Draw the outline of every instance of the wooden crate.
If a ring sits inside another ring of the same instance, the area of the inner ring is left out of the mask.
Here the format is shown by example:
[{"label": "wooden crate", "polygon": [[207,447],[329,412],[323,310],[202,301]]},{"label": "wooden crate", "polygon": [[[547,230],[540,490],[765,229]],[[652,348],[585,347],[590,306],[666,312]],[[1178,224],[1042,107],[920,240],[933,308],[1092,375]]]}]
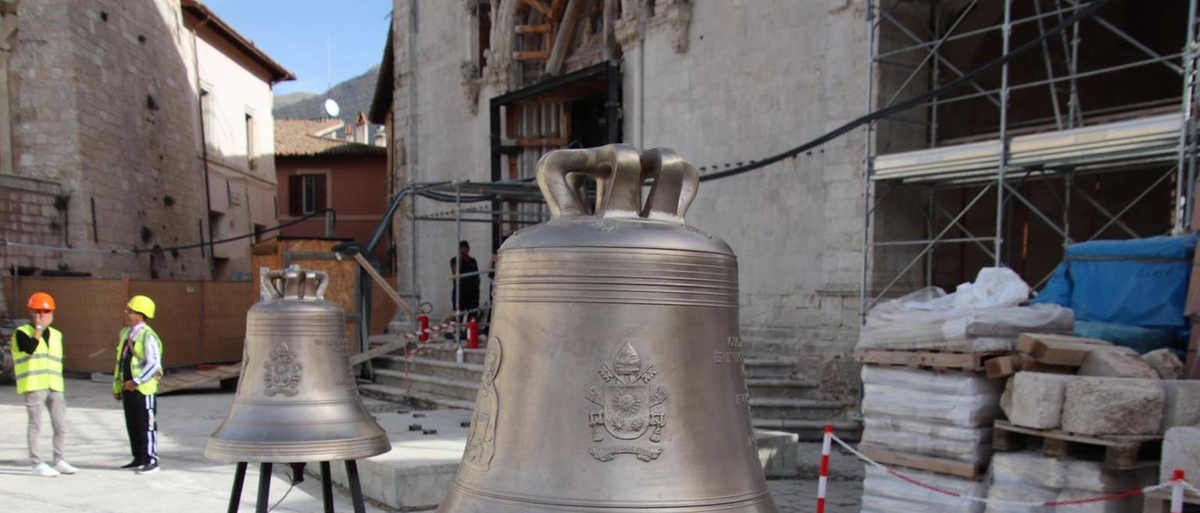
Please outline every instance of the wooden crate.
[{"label": "wooden crate", "polygon": [[985,370],[986,361],[990,359],[1011,354],[1011,351],[969,352],[935,351],[918,351],[896,350],[866,349],[854,351],[854,359],[861,363],[880,366],[917,368],[921,369],[980,372]]},{"label": "wooden crate", "polygon": [[994,427],[992,447],[997,451],[1005,452],[1022,450],[1033,442],[1041,441],[1043,455],[1056,458],[1103,459],[1105,468],[1117,470],[1137,468],[1143,465],[1143,460],[1156,460],[1161,453],[1162,436],[1157,435],[1135,436],[1094,436],[1075,434],[1057,430],[1042,430],[1016,426],[1007,421],[997,420]]}]

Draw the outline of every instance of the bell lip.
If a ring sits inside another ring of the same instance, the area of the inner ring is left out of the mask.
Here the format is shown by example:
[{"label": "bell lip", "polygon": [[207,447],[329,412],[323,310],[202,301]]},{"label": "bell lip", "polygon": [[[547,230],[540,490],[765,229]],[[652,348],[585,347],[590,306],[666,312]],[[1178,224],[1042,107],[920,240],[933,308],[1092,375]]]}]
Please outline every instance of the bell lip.
[{"label": "bell lip", "polygon": [[209,437],[206,446],[204,454],[207,459],[220,462],[234,463],[315,462],[320,461],[359,460],[387,453],[392,449],[389,439],[385,435],[346,441],[270,442],[272,443],[230,441]]},{"label": "bell lip", "polygon": [[[468,501],[476,506],[527,505],[527,508],[520,511],[539,512],[556,512],[563,511],[623,513],[628,512],[643,512],[649,510],[667,512],[677,511],[684,512],[712,512],[744,511],[748,512],[777,511],[777,507],[769,490],[765,485],[760,489],[728,497],[671,501],[591,501],[569,500],[553,497],[524,495],[482,490],[462,484],[456,476],[446,497],[441,503],[445,504],[457,496],[457,501]],[[483,507],[481,511],[487,511],[492,508]]]},{"label": "bell lip", "polygon": [[736,258],[736,254],[726,242],[718,237],[690,225],[676,222],[635,217],[610,218],[590,216],[551,219],[544,223],[520,230],[510,236],[498,251],[539,248],[570,247],[625,248],[659,250],[678,250],[717,254]]}]

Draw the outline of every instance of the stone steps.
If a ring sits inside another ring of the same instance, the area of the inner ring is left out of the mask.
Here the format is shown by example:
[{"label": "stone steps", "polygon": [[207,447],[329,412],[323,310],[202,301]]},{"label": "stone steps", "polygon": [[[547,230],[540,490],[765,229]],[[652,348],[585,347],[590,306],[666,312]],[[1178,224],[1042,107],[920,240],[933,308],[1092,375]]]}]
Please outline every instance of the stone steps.
[{"label": "stone steps", "polygon": [[471,410],[474,406],[474,400],[466,401],[429,393],[414,391],[408,392],[403,388],[393,386],[376,384],[359,385],[360,393],[365,396],[397,403],[409,404],[426,409],[456,409]]},{"label": "stone steps", "polygon": [[450,379],[440,377],[388,369],[376,369],[375,374],[376,384],[394,387],[400,390],[410,390],[417,392],[436,395],[451,399],[473,403],[477,396],[480,385],[480,381],[469,381]]},{"label": "stone steps", "polygon": [[467,382],[480,382],[483,368],[481,364],[467,363],[457,363],[452,360],[448,361],[444,360],[424,357],[412,357],[407,359],[399,356],[386,356],[373,359],[373,363],[376,370],[391,370]]},{"label": "stone steps", "polygon": [[797,434],[801,442],[822,442],[825,425],[832,426],[838,437],[849,442],[859,441],[861,434],[861,426],[859,422],[849,419],[802,420],[796,419],[775,419],[751,418],[751,424],[756,429],[764,429],[788,432]]},{"label": "stone steps", "polygon": [[747,379],[763,378],[786,379],[799,379],[800,358],[776,357],[771,358],[753,357],[745,357],[744,363]]},{"label": "stone steps", "polygon": [[814,399],[771,398],[755,398],[752,394],[749,402],[752,418],[771,419],[810,420],[821,421],[840,418],[851,405],[845,402]]},{"label": "stone steps", "polygon": [[746,378],[745,382],[751,397],[772,398],[805,398],[818,392],[818,387],[813,383],[798,379],[764,378]]}]

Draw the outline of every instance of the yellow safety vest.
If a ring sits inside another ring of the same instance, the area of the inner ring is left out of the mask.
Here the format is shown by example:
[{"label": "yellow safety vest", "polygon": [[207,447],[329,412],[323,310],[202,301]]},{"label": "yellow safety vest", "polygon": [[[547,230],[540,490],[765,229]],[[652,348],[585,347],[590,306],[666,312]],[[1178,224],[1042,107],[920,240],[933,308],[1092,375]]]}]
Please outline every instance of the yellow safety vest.
[{"label": "yellow safety vest", "polygon": [[[38,345],[32,354],[22,352],[17,345],[17,335],[15,331],[10,341],[14,364],[14,372],[17,383],[18,394],[47,389],[60,392],[64,391],[63,368],[62,335],[60,331],[47,326],[49,337],[49,348],[42,339],[37,339]],[[27,324],[17,329],[32,339],[37,331],[32,325]]]},{"label": "yellow safety vest", "polygon": [[[139,331],[134,341],[133,352],[130,367],[132,375],[136,376],[141,374],[144,360],[144,344],[146,337],[153,333],[158,344],[160,363],[163,356],[161,338],[147,325]],[[121,368],[122,355],[129,336],[130,328],[126,327],[121,330],[117,347],[113,389],[114,394],[120,394],[123,390],[123,384]],[[151,395],[157,393],[158,383],[161,373],[157,373],[152,379],[148,380],[137,386],[137,390],[144,395]]]}]

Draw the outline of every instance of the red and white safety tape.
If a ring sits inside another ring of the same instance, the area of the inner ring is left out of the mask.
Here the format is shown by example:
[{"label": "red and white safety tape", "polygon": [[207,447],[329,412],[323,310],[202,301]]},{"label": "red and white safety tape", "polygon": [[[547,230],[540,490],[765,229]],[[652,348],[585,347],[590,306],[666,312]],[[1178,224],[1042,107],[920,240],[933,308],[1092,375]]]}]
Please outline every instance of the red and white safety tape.
[{"label": "red and white safety tape", "polygon": [[1176,470],[1173,479],[1166,482],[1138,489],[1086,498],[1056,501],[1015,501],[1003,499],[991,499],[963,494],[929,484],[878,463],[855,449],[834,434],[831,427],[826,427],[822,448],[821,470],[818,485],[817,513],[824,513],[824,508],[828,470],[828,464],[831,442],[835,442],[844,449],[868,465],[883,471],[889,475],[906,483],[940,494],[970,502],[998,504],[1026,507],[1051,507],[1086,504],[1119,500],[1160,490],[1173,489],[1171,513],[1178,513],[1182,512],[1183,494],[1185,490],[1200,496],[1200,490],[1186,481],[1183,470]]}]

